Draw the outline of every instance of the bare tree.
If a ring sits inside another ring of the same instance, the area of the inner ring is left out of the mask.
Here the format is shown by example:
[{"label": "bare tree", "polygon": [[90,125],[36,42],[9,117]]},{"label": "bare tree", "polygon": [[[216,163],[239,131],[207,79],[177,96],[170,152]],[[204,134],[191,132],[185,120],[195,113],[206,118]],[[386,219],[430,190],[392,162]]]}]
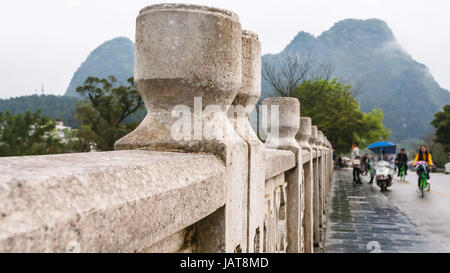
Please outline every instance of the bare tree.
[{"label": "bare tree", "polygon": [[363,93],[364,91],[364,82],[361,80],[352,85],[351,94],[355,97]]},{"label": "bare tree", "polygon": [[435,141],[435,133],[434,131],[430,131],[429,133],[422,137],[423,142],[424,142],[428,149],[428,150],[432,152],[434,149],[437,143]]},{"label": "bare tree", "polygon": [[307,77],[315,62],[312,54],[310,53],[302,55],[298,54],[281,53],[281,58],[277,58],[274,65],[264,61],[262,75],[263,77],[280,96],[292,96],[296,87],[302,83]]},{"label": "bare tree", "polygon": [[336,66],[335,62],[325,63],[318,63],[313,54],[309,52],[303,54],[295,53],[289,53],[283,52],[280,58],[276,59],[273,63],[265,62],[263,63],[262,76],[280,96],[293,96],[295,89],[306,80],[310,80],[313,81],[323,79],[330,80],[335,70]]},{"label": "bare tree", "polygon": [[[262,78],[269,83],[272,88],[279,96],[290,97],[294,96],[295,89],[306,80],[310,80],[313,81],[323,79],[327,81],[331,80],[336,67],[335,61],[328,63],[318,63],[312,52],[310,51],[302,54],[298,53],[293,53],[283,52],[280,57],[271,62],[263,61],[262,68]],[[257,133],[259,137],[259,110],[256,106],[257,118]]]},{"label": "bare tree", "polygon": [[309,75],[308,76],[308,80],[314,81],[318,80],[322,80],[322,79],[327,81],[331,80],[336,67],[336,63],[333,61],[334,62],[326,63],[321,63],[317,64],[317,68],[310,71]]}]

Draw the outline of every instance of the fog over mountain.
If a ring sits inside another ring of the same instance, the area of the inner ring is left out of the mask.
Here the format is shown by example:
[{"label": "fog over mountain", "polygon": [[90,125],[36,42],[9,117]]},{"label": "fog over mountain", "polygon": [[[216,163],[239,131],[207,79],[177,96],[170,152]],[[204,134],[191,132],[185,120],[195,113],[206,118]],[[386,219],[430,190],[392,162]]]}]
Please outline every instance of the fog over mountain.
[{"label": "fog over mountain", "polygon": [[[344,82],[350,83],[362,90],[356,96],[363,112],[369,112],[374,108],[380,108],[384,114],[384,123],[392,132],[391,140],[396,141],[411,138],[420,138],[432,129],[430,123],[435,112],[439,111],[442,106],[450,103],[450,93],[444,89],[436,82],[426,66],[414,60],[402,47],[396,40],[391,30],[384,21],[376,19],[363,20],[348,19],[338,22],[328,30],[316,37],[303,31],[299,32],[280,54],[267,54],[262,57],[263,61],[272,63],[284,53],[293,54],[311,52],[321,63],[336,63],[335,77]],[[126,38],[120,37],[108,41],[93,50],[74,74],[65,95],[77,97],[75,90],[77,86],[81,85],[88,76],[105,77],[113,75],[121,82],[125,83],[127,78],[133,76],[134,58],[134,45],[132,41]],[[267,97],[276,95],[267,82],[263,79],[261,100]],[[139,113],[138,117],[143,117],[145,113]],[[17,109],[21,108],[15,104]]]},{"label": "fog over mountain", "polygon": [[94,77],[105,78],[111,75],[115,76],[120,83],[126,84],[128,78],[133,76],[134,66],[134,43],[129,39],[125,37],[119,37],[105,42],[90,53],[86,60],[82,63],[78,69],[74,74],[66,91],[65,96],[81,97],[76,92],[77,87],[83,84],[87,77],[92,76]]},{"label": "fog over mountain", "polygon": [[[362,90],[356,97],[363,111],[368,113],[374,108],[380,108],[384,114],[384,123],[392,132],[391,139],[396,141],[409,138],[419,138],[426,134],[431,128],[430,122],[435,112],[439,111],[443,105],[450,103],[450,93],[439,86],[425,65],[414,60],[401,46],[396,40],[391,30],[384,21],[377,19],[360,20],[352,19],[346,19],[337,23],[319,36],[315,37],[305,32],[299,32],[280,54],[267,54],[262,57],[264,62],[275,63],[275,59],[280,58],[282,53],[295,54],[304,54],[311,52],[321,63],[336,63],[335,76],[340,80],[352,84]],[[262,98],[276,95],[267,82],[263,78],[262,87]]]}]

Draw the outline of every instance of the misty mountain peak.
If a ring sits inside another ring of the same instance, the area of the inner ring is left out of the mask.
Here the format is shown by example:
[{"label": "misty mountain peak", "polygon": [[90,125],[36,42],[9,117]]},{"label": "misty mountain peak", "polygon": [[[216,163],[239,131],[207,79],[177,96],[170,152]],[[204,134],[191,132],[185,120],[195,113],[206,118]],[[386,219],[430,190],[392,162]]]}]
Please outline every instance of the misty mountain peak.
[{"label": "misty mountain peak", "polygon": [[[312,35],[305,32],[299,32],[281,54],[263,55],[263,62],[279,66],[281,62],[277,62],[283,53],[312,53],[318,63],[329,64],[335,64],[335,70],[333,76],[344,82],[349,83],[357,87],[361,91],[356,97],[363,112],[369,112],[373,109],[381,109],[384,114],[384,123],[392,132],[392,141],[410,138],[418,138],[423,136],[424,132],[431,129],[430,121],[435,113],[445,104],[450,103],[450,93],[440,87],[431,74],[426,66],[415,61],[401,46],[396,40],[387,23],[379,19],[369,19],[365,20],[353,19],[346,19],[336,23],[329,29],[316,38]],[[278,95],[263,78],[261,102],[264,98]],[[420,97],[420,103],[416,100]]]},{"label": "misty mountain peak", "polygon": [[311,50],[314,46],[316,39],[314,36],[309,33],[302,31],[300,31],[289,44],[286,48],[287,51],[294,51],[300,46],[306,49]]},{"label": "misty mountain peak", "polygon": [[382,44],[395,41],[395,38],[391,30],[388,26],[387,23],[379,19],[368,19],[364,20],[358,19],[345,19],[334,24],[329,30],[322,33],[318,38],[320,40],[325,43],[332,42],[335,46],[348,47],[358,46],[359,48],[364,47],[377,47]]},{"label": "misty mountain peak", "polygon": [[68,96],[79,97],[79,93],[76,93],[76,88],[84,83],[85,80],[90,76],[102,78],[105,78],[111,75],[115,76],[120,83],[126,83],[127,79],[133,76],[134,64],[134,43],[129,39],[125,37],[117,37],[103,43],[92,51],[74,74],[65,94]]}]

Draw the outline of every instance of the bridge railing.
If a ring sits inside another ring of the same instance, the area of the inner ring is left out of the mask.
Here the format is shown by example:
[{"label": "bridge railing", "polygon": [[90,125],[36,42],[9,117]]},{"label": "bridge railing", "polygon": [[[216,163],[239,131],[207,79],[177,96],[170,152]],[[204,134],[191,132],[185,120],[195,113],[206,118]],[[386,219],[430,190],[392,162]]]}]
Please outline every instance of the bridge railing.
[{"label": "bridge railing", "polygon": [[116,142],[115,152],[107,152],[0,158],[0,252],[313,252],[314,246],[320,245],[326,217],[326,204],[333,171],[331,144],[307,117],[300,117],[300,102],[294,98],[268,98],[262,103],[267,110],[267,140],[262,144],[247,119],[261,93],[261,49],[257,34],[242,29],[237,15],[229,11],[193,5],[163,4],[142,9],[137,19],[136,37],[135,83],[149,113],[136,130]]}]

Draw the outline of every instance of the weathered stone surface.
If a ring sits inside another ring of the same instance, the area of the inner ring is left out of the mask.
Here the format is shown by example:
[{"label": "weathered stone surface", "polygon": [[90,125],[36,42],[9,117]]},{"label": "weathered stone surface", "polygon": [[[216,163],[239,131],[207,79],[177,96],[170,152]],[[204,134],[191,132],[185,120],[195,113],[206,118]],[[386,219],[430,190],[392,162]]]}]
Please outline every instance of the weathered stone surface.
[{"label": "weathered stone surface", "polygon": [[314,156],[307,150],[302,150],[302,161],[303,165],[308,163],[310,160],[310,156]]},{"label": "weathered stone surface", "polygon": [[313,173],[313,167],[312,148],[309,142],[311,135],[311,130],[312,124],[311,118],[307,117],[301,117],[300,122],[299,130],[296,136],[298,142],[304,153],[302,156],[303,162],[304,182],[303,180],[304,202],[304,215],[303,219],[304,237],[304,251],[307,253],[312,253],[314,249],[313,246],[313,195],[314,188]]},{"label": "weathered stone surface", "polygon": [[324,202],[325,194],[325,151],[323,147],[324,137],[322,131],[318,130],[317,141],[316,145],[319,152],[320,152],[321,156],[319,159],[319,168],[318,172],[319,184],[319,222],[321,227],[323,227],[324,219],[323,215],[325,210],[325,200]]},{"label": "weathered stone surface", "polygon": [[247,143],[249,152],[248,157],[248,237],[247,252],[262,252],[263,233],[264,225],[264,183],[265,179],[264,174],[260,169],[264,169],[264,144],[260,141],[249,122],[249,116],[260,96],[261,92],[261,46],[256,34],[247,30],[242,30],[242,85],[233,102],[233,104],[228,111],[228,115],[238,135]]},{"label": "weathered stone surface", "polygon": [[172,153],[141,151],[108,152],[0,158],[0,163],[4,168],[0,176],[0,252],[64,252],[71,243],[79,244],[80,252],[131,252],[138,251],[200,220],[225,204],[224,166],[216,157],[209,155]]},{"label": "weathered stone surface", "polygon": [[265,165],[265,178],[266,180],[287,171],[296,166],[295,154],[290,151],[282,150],[268,149],[264,150],[266,164]]},{"label": "weathered stone surface", "polygon": [[[242,30],[242,85],[232,104],[237,109],[230,109],[229,113],[230,119],[234,120],[236,131],[240,137],[247,141],[252,140],[261,143],[259,139],[250,124],[248,117],[253,110],[261,94],[261,45],[256,34],[247,30]],[[234,114],[231,110],[235,110]]]},{"label": "weathered stone surface", "polygon": [[[210,105],[216,105],[220,108],[230,105],[241,87],[242,75],[241,41],[242,32],[238,16],[231,11],[194,5],[176,4],[159,4],[142,9],[137,19],[136,34],[135,84],[145,103],[148,113],[144,120],[135,131],[115,143],[115,149],[132,149],[143,147],[154,150],[196,152],[203,151],[225,157],[225,145],[222,141],[206,140],[203,134],[205,130],[204,125],[215,120],[222,120],[215,131],[211,132],[211,138],[223,136],[223,131],[231,126],[226,118],[226,110],[209,115],[198,113]],[[172,112],[178,104],[191,114],[197,114],[196,120],[189,130],[189,138],[174,139],[172,132],[175,123],[180,120],[179,114],[173,115]],[[196,97],[202,99],[200,104],[195,110],[193,101]]]},{"label": "weathered stone surface", "polygon": [[296,138],[298,143],[303,150],[309,151],[310,149],[309,139],[311,135],[311,131],[312,123],[311,118],[307,117],[301,117],[300,120],[299,129],[297,133],[296,134]]},{"label": "weathered stone surface", "polygon": [[320,222],[319,224],[320,218],[320,197],[319,174],[319,161],[318,157],[320,154],[318,151],[316,144],[317,143],[318,131],[316,126],[311,126],[311,136],[309,140],[311,146],[314,154],[313,159],[313,177],[314,187],[313,194],[314,192],[313,203],[313,240],[315,246],[319,246],[321,237],[320,234]]},{"label": "weathered stone surface", "polygon": [[[280,149],[286,149],[299,148],[295,138],[299,128],[300,106],[299,99],[287,97],[272,97],[264,100],[262,104],[263,106],[267,107],[267,117],[268,121],[267,127],[268,137],[265,144],[267,148]],[[272,120],[274,116],[277,123],[273,124]]]},{"label": "weathered stone surface", "polygon": [[287,184],[285,180],[285,172],[266,180],[265,193],[265,202],[266,212],[264,216],[265,229],[264,236],[264,242],[263,251],[267,253],[281,253],[286,252],[287,244],[287,225],[286,221],[287,207],[286,205],[287,201]]},{"label": "weathered stone surface", "polygon": [[194,230],[187,228],[170,235],[167,237],[149,247],[142,249],[142,253],[180,253],[178,252],[185,253],[193,253],[193,246],[186,245],[187,238],[189,237],[189,232],[194,231]]},{"label": "weathered stone surface", "polygon": [[[241,87],[242,79],[242,31],[238,16],[230,11],[202,6],[179,4],[159,4],[142,9],[137,19],[136,37],[135,84],[145,103],[148,113],[146,117],[135,130],[115,143],[116,150],[141,148],[151,150],[213,153],[225,163],[226,204],[225,209],[225,229],[217,229],[215,225],[223,225],[223,219],[213,218],[216,223],[206,223],[201,226],[211,229],[200,231],[217,240],[204,247],[203,251],[212,252],[247,251],[248,169],[248,150],[246,142],[239,137],[227,117],[227,111]],[[224,245],[224,250],[215,248]],[[219,236],[218,230],[225,232]]]},{"label": "weathered stone surface", "polygon": [[[242,29],[238,17],[234,12],[202,6],[179,4],[159,4],[142,9],[137,19],[136,38],[135,83],[148,111],[148,115],[136,130],[116,142],[115,150],[140,150],[100,153],[57,155],[0,159],[0,163],[6,170],[0,176],[0,252],[228,252],[312,252],[312,232],[315,243],[320,240],[318,229],[324,209],[332,173],[331,146],[323,135],[317,136],[317,127],[312,127],[310,118],[300,118],[300,104],[296,98],[268,98],[263,103],[269,112],[268,141],[263,145],[249,124],[248,117],[261,93],[261,46],[256,34]],[[230,105],[242,107],[237,116]]]},{"label": "weathered stone surface", "polygon": [[267,126],[268,137],[265,144],[267,148],[289,150],[295,154],[296,158],[296,167],[286,172],[287,190],[287,200],[286,204],[287,208],[287,246],[286,251],[292,253],[297,253],[302,252],[303,231],[302,222],[302,213],[303,209],[302,198],[302,155],[301,148],[297,143],[295,136],[298,132],[300,121],[300,104],[297,98],[277,97],[272,97],[264,100],[262,104],[267,108],[269,122]]}]

